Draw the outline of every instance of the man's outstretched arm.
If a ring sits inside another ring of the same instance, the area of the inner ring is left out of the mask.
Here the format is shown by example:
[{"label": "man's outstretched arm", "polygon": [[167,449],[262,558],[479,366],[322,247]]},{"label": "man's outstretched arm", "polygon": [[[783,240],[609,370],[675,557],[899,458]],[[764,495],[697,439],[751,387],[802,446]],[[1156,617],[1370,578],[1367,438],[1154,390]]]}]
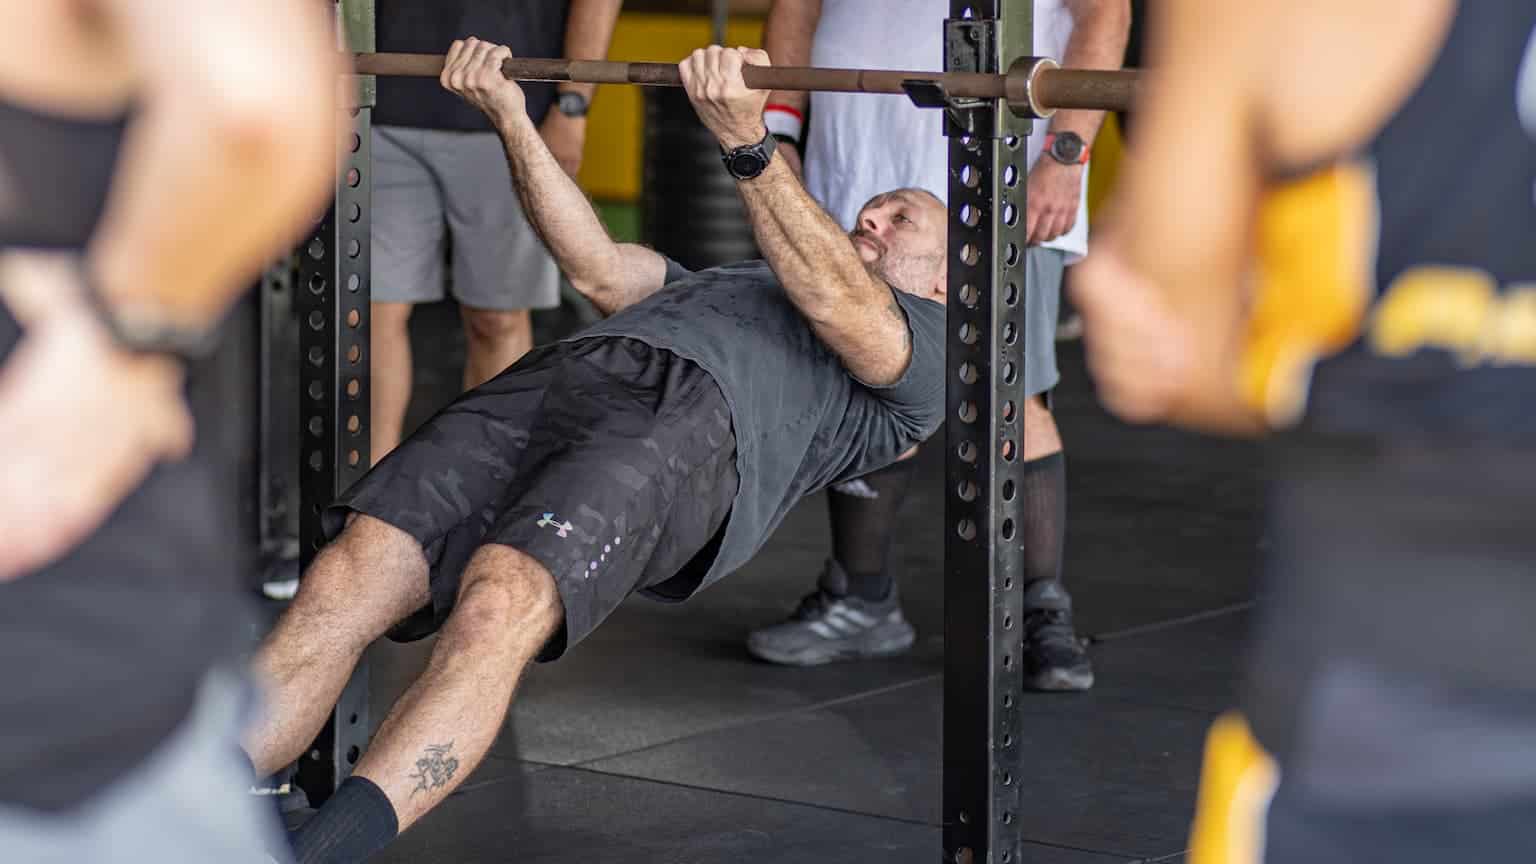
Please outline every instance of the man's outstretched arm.
[{"label": "man's outstretched arm", "polygon": [[502,139],[523,211],[573,286],[607,316],[650,295],[664,286],[666,265],[663,257],[645,247],[614,242],[579,187],[551,153],[528,115],[521,87],[501,75],[501,63],[513,55],[507,47],[472,39],[453,42],[440,80],[444,87],[486,113]]},{"label": "man's outstretched arm", "polygon": [[[870,275],[846,234],[806,191],[792,171],[779,159],[773,159],[762,175],[739,185],[759,247],[788,295],[822,341],[839,356],[850,373],[867,384],[883,387],[900,379],[911,358],[910,328],[890,286]],[[766,134],[761,117],[768,92],[749,90],[740,73],[745,61],[766,66],[769,57],[762,51],[713,47],[698,50],[680,66],[683,82],[700,117],[726,150],[761,140]]]}]

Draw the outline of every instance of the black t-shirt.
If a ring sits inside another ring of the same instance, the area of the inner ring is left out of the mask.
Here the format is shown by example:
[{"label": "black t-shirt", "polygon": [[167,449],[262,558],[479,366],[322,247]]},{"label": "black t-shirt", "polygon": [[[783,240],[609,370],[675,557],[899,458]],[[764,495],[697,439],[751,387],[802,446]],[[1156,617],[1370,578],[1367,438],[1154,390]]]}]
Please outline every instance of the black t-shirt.
[{"label": "black t-shirt", "polygon": [[902,377],[892,385],[877,388],[860,383],[845,369],[839,357],[820,341],[764,261],[754,261],[692,273],[670,261],[664,289],[571,338],[622,336],[666,349],[697,363],[715,379],[732,411],[740,485],[723,542],[703,584],[714,582],[749,561],[788,512],[803,497],[829,485],[885,466],[938,429],[944,412],[945,310],[942,304],[894,292],[907,317],[912,339],[912,359]]},{"label": "black t-shirt", "polygon": [[[453,40],[471,36],[509,46],[516,57],[563,58],[568,0],[377,0],[376,13],[377,51],[444,54]],[[378,100],[372,116],[375,124],[453,131],[488,131],[491,127],[482,113],[442,88],[437,79],[387,76],[378,78]],[[554,99],[554,84],[524,83],[529,115],[536,123],[542,121]]]},{"label": "black t-shirt", "polygon": [[[1536,364],[1530,351],[1530,286],[1536,283],[1536,136],[1522,125],[1519,95],[1532,75],[1536,9],[1529,0],[1482,0],[1458,4],[1455,21],[1422,79],[1348,170],[1369,187],[1373,211],[1361,233],[1376,286],[1355,343],[1314,365],[1302,425],[1272,444],[1273,474],[1268,502],[1271,572],[1255,635],[1245,709],[1262,744],[1279,757],[1288,782],[1352,806],[1407,808],[1527,792],[1536,781],[1536,757],[1529,745],[1536,722],[1536,664],[1531,663],[1536,600],[1531,578],[1536,550],[1527,510],[1535,494]],[[1309,265],[1327,250],[1307,249]],[[1299,292],[1278,295],[1300,304]]]},{"label": "black t-shirt", "polygon": [[[1523,127],[1518,93],[1536,65],[1528,56],[1536,28],[1536,5],[1527,0],[1487,0],[1461,4],[1434,64],[1365,150],[1357,174],[1372,187],[1374,210],[1361,230],[1375,283],[1375,297],[1353,344],[1317,362],[1307,388],[1305,428],[1326,434],[1384,436],[1413,441],[1495,441],[1529,447],[1536,427],[1536,352],[1531,351],[1531,286],[1536,283],[1536,133]],[[1497,166],[1497,170],[1465,170],[1472,166]]]},{"label": "black t-shirt", "polygon": [[[87,800],[142,763],[185,720],[201,681],[215,665],[233,665],[249,628],[248,561],[240,541],[236,495],[228,480],[230,461],[240,456],[220,444],[219,418],[228,416],[229,389],[205,364],[191,368],[187,393],[197,428],[194,451],[187,459],[159,465],[94,531],[55,562],[0,585],[0,807],[61,810]],[[79,251],[94,232],[108,196],[126,120],[79,121],[0,102],[0,182],[11,194],[0,202],[0,251],[10,248]],[[0,363],[4,363],[23,335],[9,311],[0,311]]]}]

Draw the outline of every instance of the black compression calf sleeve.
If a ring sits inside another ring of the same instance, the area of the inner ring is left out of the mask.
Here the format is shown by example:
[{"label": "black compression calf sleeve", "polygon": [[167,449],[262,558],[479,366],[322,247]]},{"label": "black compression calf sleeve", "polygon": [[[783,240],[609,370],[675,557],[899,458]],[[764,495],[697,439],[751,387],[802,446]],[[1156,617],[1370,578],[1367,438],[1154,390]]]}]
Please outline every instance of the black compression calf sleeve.
[{"label": "black compression calf sleeve", "polygon": [[828,498],[833,544],[833,556],[849,578],[849,594],[868,600],[877,601],[887,598],[894,584],[894,577],[887,564],[896,515],[909,489],[914,460],[908,459],[831,487]]},{"label": "black compression calf sleeve", "polygon": [[1066,518],[1066,491],[1064,454],[1058,453],[1024,463],[1020,506],[1021,530],[1020,537],[1024,553],[1023,572],[1025,583],[1061,580]]},{"label": "black compression calf sleeve", "polygon": [[355,775],[347,778],[311,819],[290,835],[296,864],[359,864],[381,849],[398,835],[398,818],[392,805],[382,790],[368,779]]}]

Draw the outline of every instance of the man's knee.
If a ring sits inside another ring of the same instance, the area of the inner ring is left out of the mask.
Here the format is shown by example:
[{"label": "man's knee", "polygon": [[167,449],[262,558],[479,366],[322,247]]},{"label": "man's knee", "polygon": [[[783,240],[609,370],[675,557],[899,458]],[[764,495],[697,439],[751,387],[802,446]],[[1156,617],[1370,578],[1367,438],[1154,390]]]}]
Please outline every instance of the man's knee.
[{"label": "man's knee", "polygon": [[482,343],[499,343],[510,340],[531,338],[531,316],[529,310],[518,310],[510,311],[481,309],[465,306],[462,311],[467,335],[470,340]]},{"label": "man's knee", "polygon": [[346,627],[347,632],[368,643],[415,610],[429,602],[428,581],[429,567],[420,545],[408,533],[372,517],[352,513],[339,537],[323,548],[301,579],[293,609],[296,613],[322,616],[328,619],[356,621],[357,627]]},{"label": "man's knee", "polygon": [[1034,395],[1026,399],[1023,407],[1024,415],[1023,420],[1027,427],[1033,423],[1038,423],[1052,420],[1052,413],[1047,406],[1044,395]]},{"label": "man's knee", "polygon": [[370,515],[354,511],[348,513],[342,530],[333,542],[323,547],[322,554],[335,554],[344,556],[360,565],[384,565],[393,568],[427,569],[425,554],[417,540],[404,530]]},{"label": "man's knee", "polygon": [[392,302],[375,302],[370,305],[370,330],[373,334],[386,335],[408,332],[408,326],[413,308],[412,304]]},{"label": "man's knee", "polygon": [[489,545],[478,550],[466,570],[453,613],[460,627],[476,630],[490,628],[507,634],[535,638],[542,644],[556,629],[563,618],[563,607],[553,576],[536,559],[507,546]]}]

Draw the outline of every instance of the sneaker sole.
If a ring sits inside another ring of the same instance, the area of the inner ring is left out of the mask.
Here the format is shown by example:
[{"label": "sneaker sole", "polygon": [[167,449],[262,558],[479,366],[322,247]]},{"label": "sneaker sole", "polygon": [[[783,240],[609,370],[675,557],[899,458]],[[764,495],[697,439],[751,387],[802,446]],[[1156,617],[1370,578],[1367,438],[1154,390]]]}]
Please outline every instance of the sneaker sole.
[{"label": "sneaker sole", "polygon": [[1045,692],[1078,692],[1090,690],[1094,684],[1094,673],[1090,670],[1049,669],[1026,679],[1023,684],[1029,690]]},{"label": "sneaker sole", "polygon": [[749,641],[747,647],[749,654],[760,660],[778,665],[801,667],[811,667],[846,661],[880,659],[906,653],[915,644],[915,631],[908,627],[904,632],[891,634],[872,641],[855,645],[835,646],[817,646],[797,652],[779,652],[768,646],[756,645]]}]

